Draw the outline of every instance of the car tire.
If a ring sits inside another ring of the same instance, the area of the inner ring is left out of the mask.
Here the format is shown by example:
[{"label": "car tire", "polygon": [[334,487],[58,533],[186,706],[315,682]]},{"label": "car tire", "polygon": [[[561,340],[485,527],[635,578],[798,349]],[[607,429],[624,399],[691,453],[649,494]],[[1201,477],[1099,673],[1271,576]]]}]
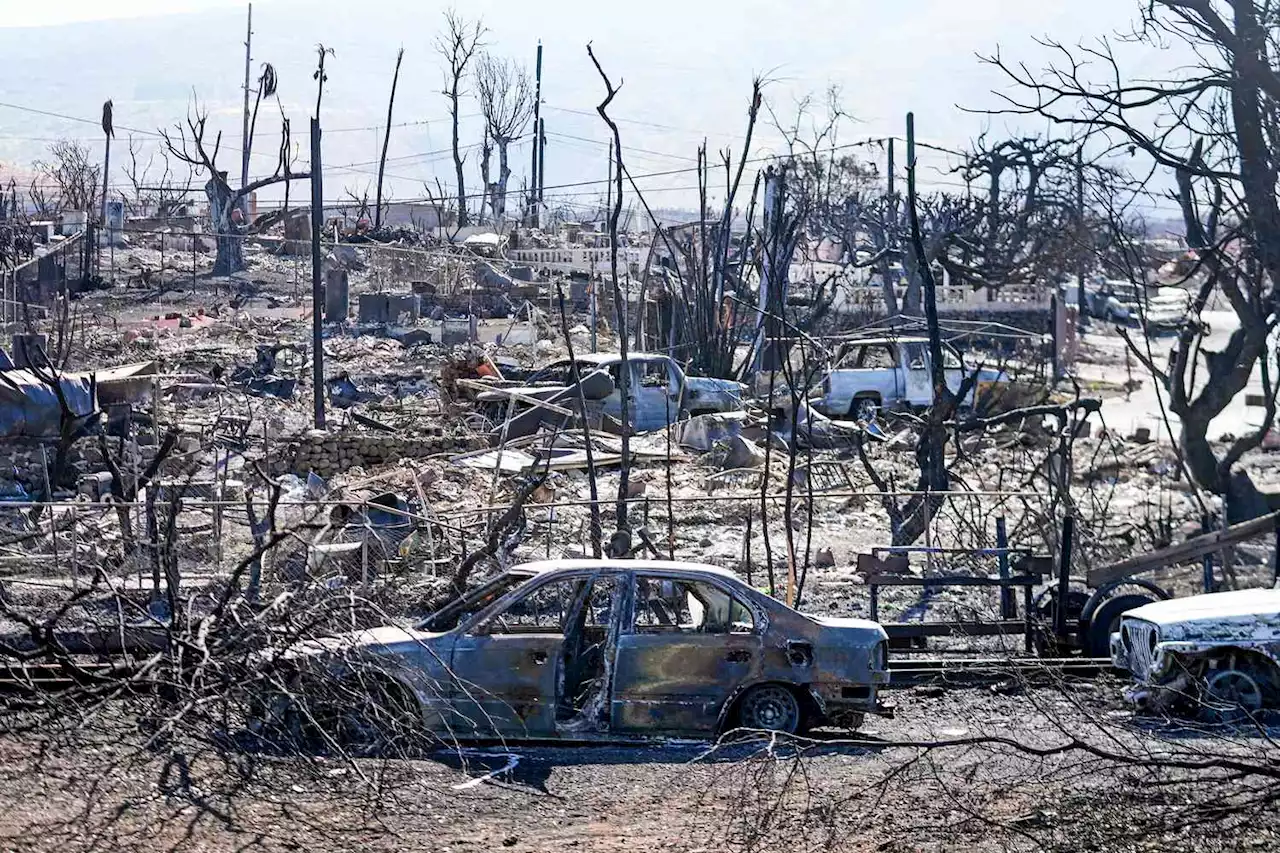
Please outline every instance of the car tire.
[{"label": "car tire", "polygon": [[1096,609],[1089,623],[1086,636],[1087,645],[1085,651],[1090,657],[1108,657],[1110,653],[1110,636],[1118,627],[1121,615],[1130,610],[1157,600],[1152,596],[1139,594],[1128,594],[1115,597],[1106,601]]},{"label": "car tire", "polygon": [[742,696],[737,705],[736,714],[738,726],[742,728],[792,734],[800,732],[803,722],[803,709],[799,699],[793,689],[781,684],[762,684],[751,688]]}]

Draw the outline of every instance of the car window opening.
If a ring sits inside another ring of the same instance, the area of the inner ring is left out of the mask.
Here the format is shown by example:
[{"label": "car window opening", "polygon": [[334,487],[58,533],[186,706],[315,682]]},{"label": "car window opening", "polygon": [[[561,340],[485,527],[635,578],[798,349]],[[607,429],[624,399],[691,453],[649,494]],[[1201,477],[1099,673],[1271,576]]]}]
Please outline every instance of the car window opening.
[{"label": "car window opening", "polygon": [[720,588],[708,583],[641,576],[636,579],[635,632],[643,634],[676,633],[685,634],[750,634],[755,630],[754,618],[750,608]]}]

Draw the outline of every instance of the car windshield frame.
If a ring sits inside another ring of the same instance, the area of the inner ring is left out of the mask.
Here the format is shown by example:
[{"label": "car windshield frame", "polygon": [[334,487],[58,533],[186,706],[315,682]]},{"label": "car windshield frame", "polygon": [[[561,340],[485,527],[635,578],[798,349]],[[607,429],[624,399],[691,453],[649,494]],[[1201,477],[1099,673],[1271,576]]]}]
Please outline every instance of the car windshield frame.
[{"label": "car windshield frame", "polygon": [[[469,592],[456,598],[415,624],[414,629],[422,631],[450,631],[471,623],[475,618],[512,593],[538,577],[538,573],[508,570]],[[444,628],[438,627],[441,623],[452,620],[452,625]],[[470,607],[471,618],[464,619]]]}]

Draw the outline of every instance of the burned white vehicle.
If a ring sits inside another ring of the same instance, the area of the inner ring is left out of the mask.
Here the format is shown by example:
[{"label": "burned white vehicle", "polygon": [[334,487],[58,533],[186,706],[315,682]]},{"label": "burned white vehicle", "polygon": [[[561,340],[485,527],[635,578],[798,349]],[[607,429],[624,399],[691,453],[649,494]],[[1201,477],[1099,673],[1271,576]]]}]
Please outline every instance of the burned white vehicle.
[{"label": "burned white vehicle", "polygon": [[866,713],[889,713],[878,692],[889,681],[886,632],[874,621],[806,616],[751,588],[731,573],[713,566],[659,561],[557,560],[514,567],[411,627],[385,626],[301,644],[274,662],[274,680],[287,686],[265,714],[258,729],[298,733],[316,729],[328,740],[366,742],[429,732],[443,738],[623,739],[656,735],[707,737],[734,727],[795,732],[826,722],[856,728]]},{"label": "burned white vehicle", "polygon": [[1152,708],[1197,708],[1221,715],[1280,707],[1280,589],[1249,589],[1154,602],[1126,612],[1110,641],[1113,666],[1130,672],[1136,681],[1128,696],[1140,706]]},{"label": "burned white vehicle", "polygon": [[[742,411],[745,386],[736,381],[687,375],[676,361],[665,354],[629,353],[625,363],[619,353],[578,354],[576,365],[588,419],[607,418],[621,430],[623,371],[627,371],[627,414],[631,432],[660,430],[686,416]],[[531,401],[536,400],[566,408],[575,406],[580,391],[574,384],[574,361],[563,359],[538,368],[519,384],[500,386],[475,396],[496,437],[504,421],[510,421],[505,431],[508,438],[529,434],[553,417],[554,409],[538,409]]]}]

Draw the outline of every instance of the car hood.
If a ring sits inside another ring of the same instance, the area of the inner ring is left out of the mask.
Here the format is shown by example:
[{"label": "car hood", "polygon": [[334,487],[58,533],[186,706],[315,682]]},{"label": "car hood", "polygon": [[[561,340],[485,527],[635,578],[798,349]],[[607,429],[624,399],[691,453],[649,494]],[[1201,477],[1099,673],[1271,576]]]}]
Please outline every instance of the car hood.
[{"label": "car hood", "polygon": [[428,632],[394,626],[380,626],[301,642],[286,650],[285,657],[303,657],[327,654],[341,654],[356,651],[366,651],[376,653],[388,653],[430,644],[444,636],[443,632]]},{"label": "car hood", "polygon": [[984,368],[977,369],[976,382],[983,383],[1003,383],[1008,382],[1008,376],[1002,371],[996,369]]},{"label": "car hood", "polygon": [[1143,620],[1160,626],[1162,639],[1166,640],[1248,636],[1253,637],[1280,636],[1280,589],[1254,589],[1200,595],[1151,603],[1126,612],[1124,617]]},{"label": "car hood", "polygon": [[686,378],[687,387],[702,391],[711,391],[741,395],[744,391],[746,386],[736,381],[716,378],[690,376]]}]

